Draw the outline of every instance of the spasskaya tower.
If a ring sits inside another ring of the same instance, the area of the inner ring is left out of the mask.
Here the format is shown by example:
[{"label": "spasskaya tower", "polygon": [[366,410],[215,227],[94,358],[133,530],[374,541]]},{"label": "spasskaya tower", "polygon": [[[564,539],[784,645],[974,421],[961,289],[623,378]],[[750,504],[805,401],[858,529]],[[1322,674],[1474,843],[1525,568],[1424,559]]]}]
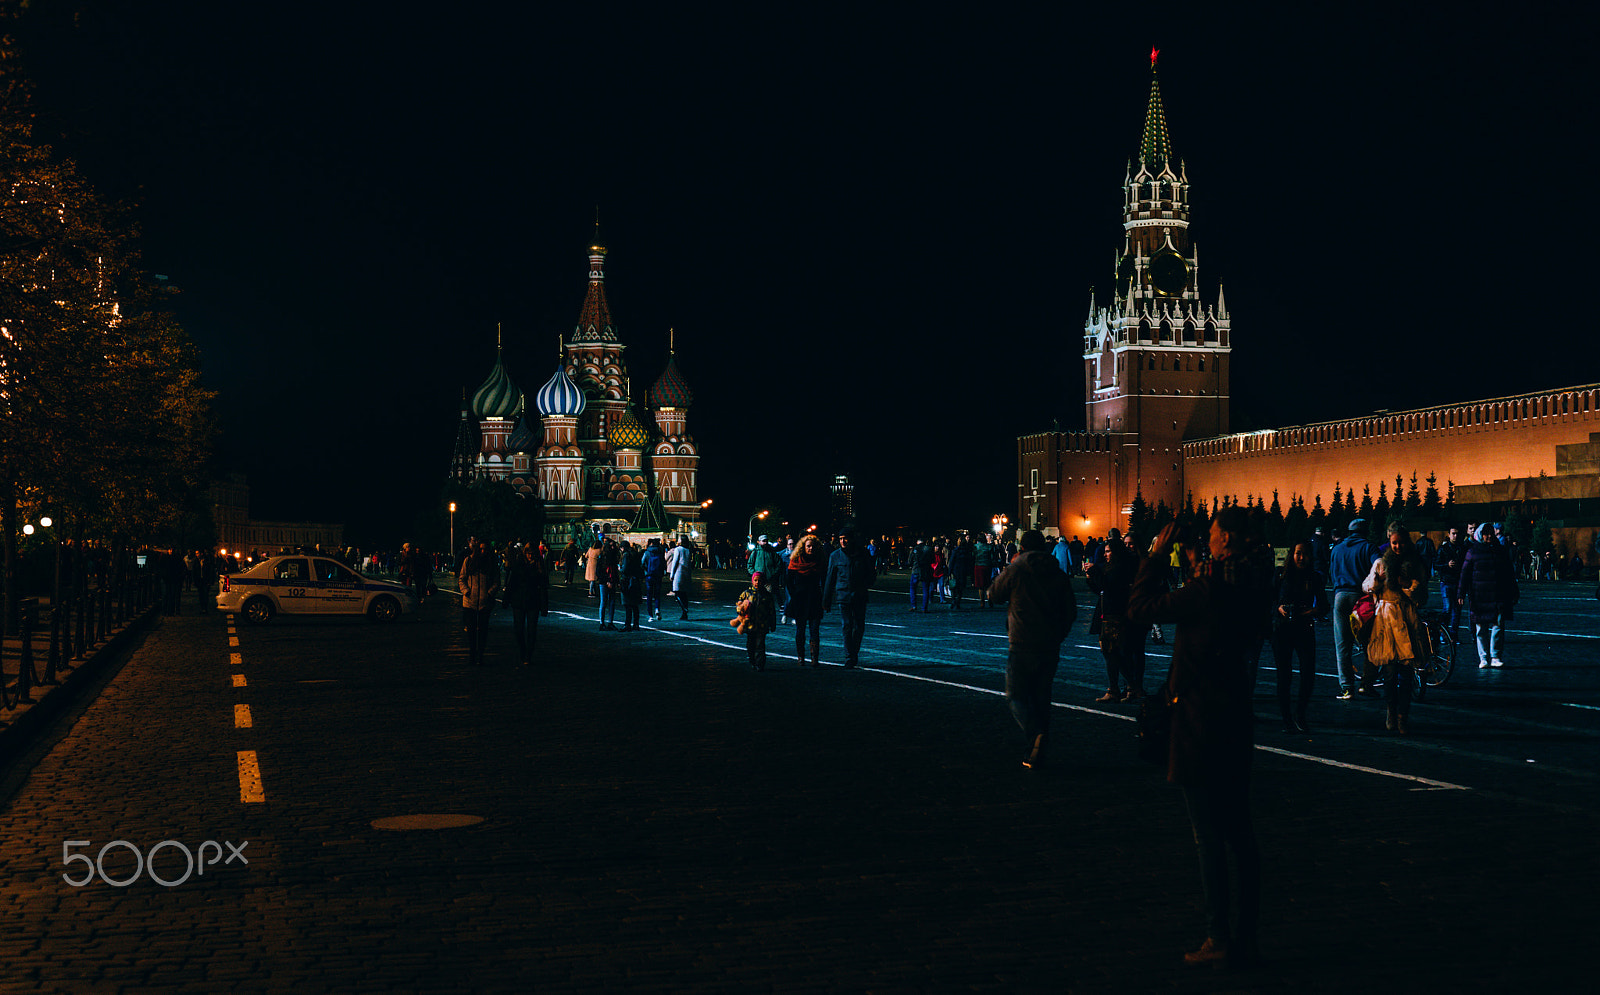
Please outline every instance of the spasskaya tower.
[{"label": "spasskaya tower", "polygon": [[1136,494],[1152,507],[1161,502],[1176,510],[1184,501],[1181,442],[1228,432],[1230,321],[1220,285],[1211,303],[1202,299],[1198,254],[1190,232],[1190,185],[1185,163],[1174,155],[1156,69],[1157,50],[1151,50],[1148,101],[1136,160],[1129,161],[1123,181],[1123,231],[1107,300],[1092,294],[1082,334],[1086,431],[1045,433],[1019,439],[1019,521],[1066,534],[1103,534],[1108,527],[1123,527]]}]

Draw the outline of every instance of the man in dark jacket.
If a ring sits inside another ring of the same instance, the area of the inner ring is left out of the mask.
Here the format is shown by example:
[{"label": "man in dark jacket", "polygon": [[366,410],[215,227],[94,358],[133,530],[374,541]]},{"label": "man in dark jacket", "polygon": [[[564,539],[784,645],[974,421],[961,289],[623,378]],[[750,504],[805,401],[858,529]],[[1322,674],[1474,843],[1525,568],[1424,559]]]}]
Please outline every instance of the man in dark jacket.
[{"label": "man in dark jacket", "polygon": [[1339,700],[1351,700],[1357,692],[1357,680],[1354,670],[1354,639],[1349,627],[1349,616],[1361,594],[1361,587],[1379,553],[1365,537],[1367,523],[1363,518],[1349,522],[1348,533],[1333,546],[1330,556],[1330,577],[1333,588],[1334,645],[1340,685]]},{"label": "man in dark jacket", "polygon": [[1460,615],[1460,577],[1469,548],[1467,542],[1463,539],[1460,527],[1452,525],[1448,530],[1446,540],[1439,545],[1436,556],[1437,571],[1440,583],[1442,601],[1452,635],[1458,630]]},{"label": "man in dark jacket", "polygon": [[[1261,877],[1259,851],[1252,827],[1249,804],[1250,767],[1253,753],[1252,666],[1262,636],[1261,591],[1270,587],[1257,573],[1248,545],[1249,519],[1236,505],[1216,515],[1206,541],[1212,560],[1198,565],[1191,581],[1168,593],[1164,580],[1177,531],[1172,524],[1164,529],[1140,569],[1129,598],[1129,616],[1133,623],[1176,622],[1171,671],[1165,693],[1174,703],[1167,779],[1182,786],[1199,852],[1208,937],[1200,948],[1184,955],[1188,964],[1216,964],[1226,959],[1232,966],[1249,967],[1260,961],[1257,943]],[[1237,928],[1230,931],[1227,851],[1232,851],[1237,868]]]},{"label": "man in dark jacket", "polygon": [[840,608],[847,669],[856,667],[864,631],[868,593],[876,578],[872,557],[856,545],[854,532],[846,531],[839,535],[839,547],[830,555],[823,587],[824,597],[823,607],[826,612],[837,602]]},{"label": "man in dark jacket", "polygon": [[1022,764],[1032,769],[1042,763],[1047,745],[1051,704],[1050,690],[1059,662],[1060,645],[1077,615],[1069,578],[1045,548],[1044,536],[1038,530],[1028,530],[1021,537],[1021,552],[991,584],[991,598],[1008,603],[1007,615],[1008,651],[1006,678],[1006,698],[1030,748]]}]

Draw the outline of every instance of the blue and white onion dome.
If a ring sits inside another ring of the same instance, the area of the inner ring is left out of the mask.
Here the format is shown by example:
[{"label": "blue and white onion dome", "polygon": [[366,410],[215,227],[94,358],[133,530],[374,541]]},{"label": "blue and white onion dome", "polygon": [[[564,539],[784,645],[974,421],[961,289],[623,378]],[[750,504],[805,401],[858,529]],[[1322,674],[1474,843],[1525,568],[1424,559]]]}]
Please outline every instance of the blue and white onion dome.
[{"label": "blue and white onion dome", "polygon": [[535,396],[535,405],[541,417],[559,416],[564,417],[575,417],[585,410],[586,402],[584,393],[566,372],[564,365],[559,364],[555,373],[538,391]]},{"label": "blue and white onion dome", "polygon": [[521,398],[521,392],[510,379],[505,370],[501,357],[497,354],[496,362],[488,377],[472,397],[472,410],[477,418],[498,417],[502,419],[516,414]]}]

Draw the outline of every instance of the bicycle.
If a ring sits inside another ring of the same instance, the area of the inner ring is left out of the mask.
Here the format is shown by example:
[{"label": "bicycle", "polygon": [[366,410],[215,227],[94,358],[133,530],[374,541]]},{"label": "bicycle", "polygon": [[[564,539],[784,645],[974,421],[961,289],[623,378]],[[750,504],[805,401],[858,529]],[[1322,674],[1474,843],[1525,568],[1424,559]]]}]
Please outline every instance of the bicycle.
[{"label": "bicycle", "polygon": [[[1459,641],[1447,624],[1447,615],[1439,611],[1421,611],[1420,615],[1426,630],[1430,651],[1428,659],[1413,666],[1413,699],[1424,702],[1428,688],[1442,687],[1453,674]],[[1358,673],[1370,673],[1367,687],[1374,690],[1384,685],[1382,670],[1366,663],[1356,669]],[[1364,657],[1364,647],[1357,643],[1357,649]]]},{"label": "bicycle", "polygon": [[1459,643],[1455,634],[1449,626],[1447,613],[1439,611],[1425,611],[1420,614],[1428,635],[1430,654],[1428,661],[1417,668],[1418,686],[1417,700],[1423,700],[1427,688],[1443,686],[1452,675]]}]

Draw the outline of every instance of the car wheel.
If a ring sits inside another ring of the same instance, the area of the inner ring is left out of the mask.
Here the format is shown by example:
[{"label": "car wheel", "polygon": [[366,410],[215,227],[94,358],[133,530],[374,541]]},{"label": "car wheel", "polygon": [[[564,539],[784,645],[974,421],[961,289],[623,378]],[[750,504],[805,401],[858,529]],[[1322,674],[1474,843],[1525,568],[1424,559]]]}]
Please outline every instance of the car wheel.
[{"label": "car wheel", "polygon": [[243,604],[241,611],[245,620],[253,624],[262,624],[271,620],[275,613],[275,609],[269,598],[259,596],[250,599]]},{"label": "car wheel", "polygon": [[369,613],[373,620],[382,622],[391,621],[400,615],[400,606],[397,600],[390,596],[385,595],[375,599],[369,609]]}]

